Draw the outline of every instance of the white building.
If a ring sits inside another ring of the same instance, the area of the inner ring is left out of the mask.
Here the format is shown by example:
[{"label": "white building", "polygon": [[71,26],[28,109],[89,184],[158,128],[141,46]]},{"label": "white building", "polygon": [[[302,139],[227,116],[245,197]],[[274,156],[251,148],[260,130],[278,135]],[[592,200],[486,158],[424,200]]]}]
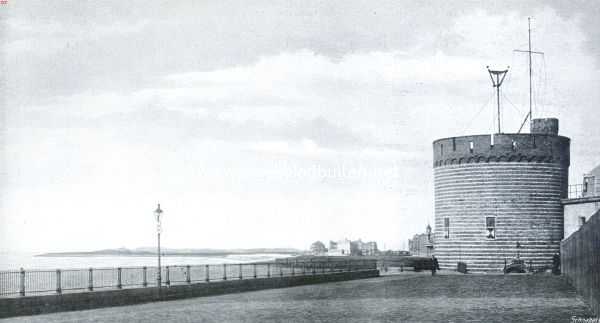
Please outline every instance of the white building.
[{"label": "white building", "polygon": [[350,240],[346,239],[341,239],[343,240],[335,241],[330,241],[329,246],[328,255],[333,256],[348,256],[352,255],[352,243]]},{"label": "white building", "polygon": [[568,199],[561,200],[564,208],[564,239],[568,238],[573,233],[577,231],[596,211],[600,209],[600,164],[588,173],[583,175],[583,183],[575,186],[576,189],[570,190],[570,195]]}]

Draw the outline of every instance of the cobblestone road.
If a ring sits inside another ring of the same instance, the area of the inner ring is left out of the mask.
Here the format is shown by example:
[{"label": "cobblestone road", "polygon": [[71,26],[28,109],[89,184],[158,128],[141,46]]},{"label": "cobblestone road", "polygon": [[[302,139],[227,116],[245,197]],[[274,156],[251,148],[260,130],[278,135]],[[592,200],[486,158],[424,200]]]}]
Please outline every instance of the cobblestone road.
[{"label": "cobblestone road", "polygon": [[406,273],[401,275],[344,282],[279,289],[129,306],[6,319],[0,322],[225,322],[571,322],[571,316],[583,318],[593,316],[590,311],[563,278],[547,275],[438,275],[434,277],[424,273]]}]

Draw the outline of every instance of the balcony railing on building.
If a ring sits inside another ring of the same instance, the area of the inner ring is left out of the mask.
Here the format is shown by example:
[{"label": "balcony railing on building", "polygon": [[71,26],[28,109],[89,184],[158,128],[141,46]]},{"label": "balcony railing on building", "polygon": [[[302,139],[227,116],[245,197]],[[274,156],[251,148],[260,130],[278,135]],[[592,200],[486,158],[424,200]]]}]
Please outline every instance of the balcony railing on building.
[{"label": "balcony railing on building", "polygon": [[600,196],[600,192],[594,184],[590,184],[590,182],[585,182],[582,184],[575,184],[569,185],[568,196],[569,200],[570,199],[589,197]]},{"label": "balcony railing on building", "polygon": [[569,199],[580,198],[584,197],[584,193],[585,193],[583,184],[573,184],[568,186],[568,197]]}]

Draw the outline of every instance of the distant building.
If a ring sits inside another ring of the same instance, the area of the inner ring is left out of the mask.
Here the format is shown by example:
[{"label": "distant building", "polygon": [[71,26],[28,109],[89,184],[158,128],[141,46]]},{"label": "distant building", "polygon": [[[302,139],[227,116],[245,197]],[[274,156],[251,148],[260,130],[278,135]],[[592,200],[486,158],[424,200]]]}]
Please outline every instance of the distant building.
[{"label": "distant building", "polygon": [[584,175],[583,182],[582,197],[596,196],[600,196],[600,164],[593,169],[593,170],[588,173]]},{"label": "distant building", "polygon": [[317,241],[312,244],[311,243],[310,250],[311,254],[316,255],[324,255],[326,254],[328,250],[325,246],[321,241]]},{"label": "distant building", "polygon": [[564,239],[567,239],[570,235],[578,230],[596,211],[600,209],[600,164],[588,173],[583,175],[583,183],[575,185],[570,187],[569,193],[569,198],[561,200],[564,208]]},{"label": "distant building", "polygon": [[329,246],[328,255],[333,256],[348,256],[352,255],[352,244],[350,240],[346,239],[341,239],[343,240],[335,241],[331,241],[329,242]]},{"label": "distant building", "polygon": [[407,256],[411,255],[409,251],[403,250],[386,250],[380,253],[383,255],[388,256]]},{"label": "distant building", "polygon": [[358,239],[360,240],[353,242],[356,243],[356,247],[362,256],[367,256],[375,255],[379,252],[377,247],[377,243],[373,241],[368,242],[364,242],[363,243],[361,239]]},{"label": "distant building", "polygon": [[352,241],[348,239],[344,239],[337,241],[329,241],[329,249],[327,254],[331,256],[345,256],[356,255],[354,256],[363,255],[376,255],[379,251],[377,247],[377,243],[373,241],[364,242],[360,239],[356,241]]},{"label": "distant building", "polygon": [[408,244],[409,242],[409,251],[411,255],[416,256],[431,256],[433,253],[434,240],[431,231],[431,227],[428,225],[425,233],[419,234],[414,235],[413,239],[409,239]]}]

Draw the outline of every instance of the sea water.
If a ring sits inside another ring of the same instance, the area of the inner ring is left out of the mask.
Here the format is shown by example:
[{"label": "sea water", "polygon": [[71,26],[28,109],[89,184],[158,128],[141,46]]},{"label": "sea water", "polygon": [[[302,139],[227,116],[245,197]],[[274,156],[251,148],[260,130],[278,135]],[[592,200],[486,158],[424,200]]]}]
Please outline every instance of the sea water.
[{"label": "sea water", "polygon": [[[54,256],[50,257],[44,256],[37,256],[33,253],[2,252],[0,255],[0,271],[4,270],[17,270],[21,268],[32,270],[33,269],[70,269],[105,268],[128,267],[157,266],[157,256],[151,256]],[[207,256],[161,256],[161,263],[163,266],[184,265],[195,265],[233,263],[248,263],[262,261],[271,261],[277,258],[283,258],[290,255],[274,254],[253,254],[249,255]]]}]

